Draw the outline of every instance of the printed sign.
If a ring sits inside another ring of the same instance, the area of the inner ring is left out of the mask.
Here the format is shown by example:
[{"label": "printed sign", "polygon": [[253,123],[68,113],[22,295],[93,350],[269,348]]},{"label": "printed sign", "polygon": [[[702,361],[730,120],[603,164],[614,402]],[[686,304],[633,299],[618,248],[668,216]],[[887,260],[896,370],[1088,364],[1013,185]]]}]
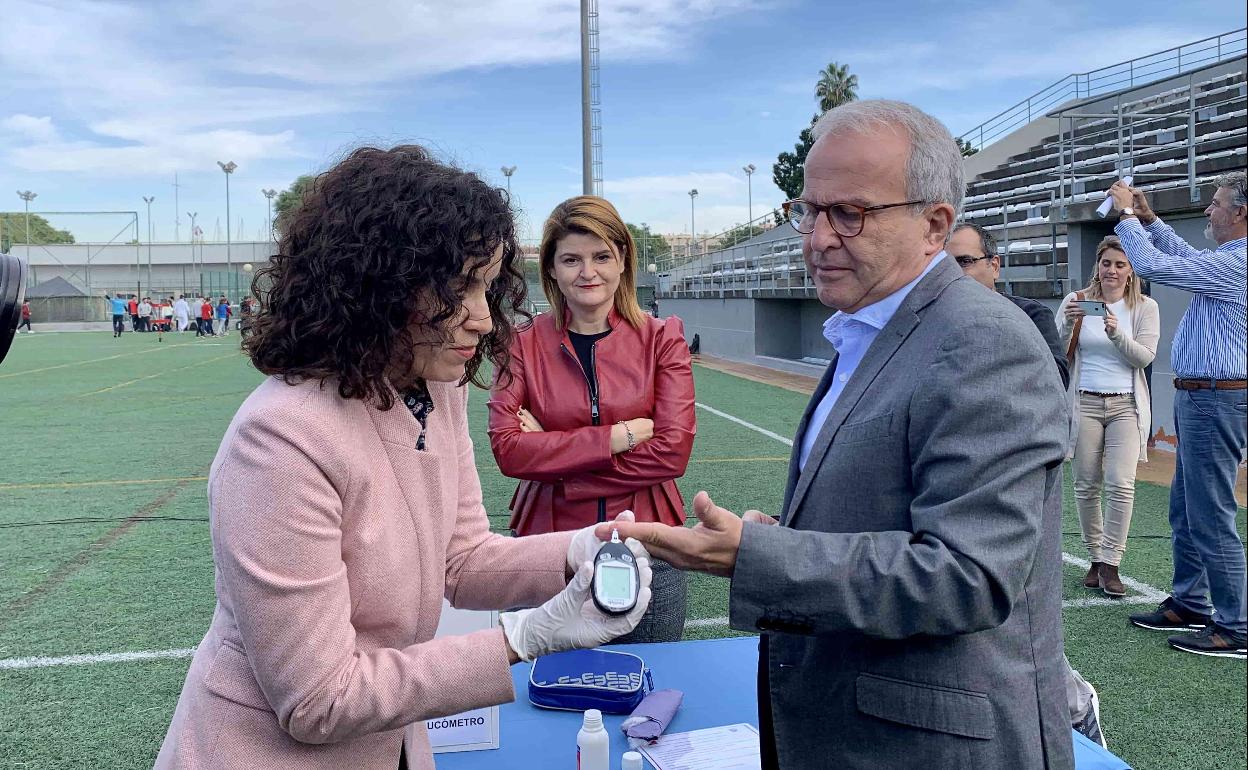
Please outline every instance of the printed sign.
[{"label": "printed sign", "polygon": [[[441,753],[499,748],[498,706],[461,713],[453,716],[426,720],[426,725],[433,753]],[[465,634],[497,627],[498,620],[496,612],[455,609],[444,599],[442,612],[435,638],[440,637]]]}]

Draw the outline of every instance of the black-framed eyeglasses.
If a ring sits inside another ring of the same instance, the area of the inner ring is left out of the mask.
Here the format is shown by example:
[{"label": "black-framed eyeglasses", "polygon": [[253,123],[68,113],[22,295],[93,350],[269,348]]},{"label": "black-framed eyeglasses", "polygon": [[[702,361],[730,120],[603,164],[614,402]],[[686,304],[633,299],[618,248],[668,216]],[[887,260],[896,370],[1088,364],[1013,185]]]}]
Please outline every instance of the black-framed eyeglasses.
[{"label": "black-framed eyeglasses", "polygon": [[995,255],[986,255],[981,257],[961,256],[955,256],[954,258],[959,265],[963,268],[969,268],[977,262],[979,261],[992,259]]},{"label": "black-framed eyeglasses", "polygon": [[916,200],[865,207],[850,203],[836,203],[820,206],[801,199],[793,199],[782,204],[783,213],[790,224],[801,234],[808,235],[814,232],[819,214],[823,213],[834,231],[842,237],[850,238],[858,236],[864,228],[867,214],[898,207],[922,204],[924,201]]}]

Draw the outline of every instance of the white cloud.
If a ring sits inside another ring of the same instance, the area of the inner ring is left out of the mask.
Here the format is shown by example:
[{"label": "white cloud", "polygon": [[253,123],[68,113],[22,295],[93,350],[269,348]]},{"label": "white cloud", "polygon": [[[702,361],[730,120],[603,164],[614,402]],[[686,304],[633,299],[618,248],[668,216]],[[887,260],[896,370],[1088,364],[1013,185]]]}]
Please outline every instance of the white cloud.
[{"label": "white cloud", "polygon": [[[320,2],[220,0],[211,4],[189,5],[184,10],[193,25],[214,30],[227,40],[228,59],[239,72],[275,76],[302,83],[371,84],[472,69],[575,61],[579,59],[579,0],[478,0],[466,3],[458,0],[374,0],[363,14],[359,6],[326,0]],[[670,60],[683,57],[695,42],[698,25],[710,19],[764,6],[759,0],[615,0],[601,3],[601,56],[604,61]]]},{"label": "white cloud", "polygon": [[0,131],[13,133],[31,140],[42,141],[49,141],[56,138],[57,132],[50,116],[36,117],[24,114],[16,114],[0,121]]},{"label": "white cloud", "polygon": [[[157,172],[193,168],[207,156],[289,158],[301,154],[297,135],[272,129],[300,118],[371,111],[394,100],[393,88],[409,93],[414,80],[424,80],[419,90],[425,100],[440,87],[428,79],[454,71],[574,61],[579,58],[579,0],[487,0],[465,3],[460,0],[379,0],[364,7],[330,0],[222,0],[208,4],[187,4],[174,11],[163,5],[68,0],[53,4],[24,0],[6,0],[5,23],[0,26],[0,100],[20,88],[51,102],[55,119],[17,115],[6,120],[2,128],[26,140],[10,143],[1,159],[28,171],[114,172],[120,168]],[[602,4],[603,60],[652,60],[680,58],[691,49],[697,22],[759,6],[765,0],[627,0]]]}]

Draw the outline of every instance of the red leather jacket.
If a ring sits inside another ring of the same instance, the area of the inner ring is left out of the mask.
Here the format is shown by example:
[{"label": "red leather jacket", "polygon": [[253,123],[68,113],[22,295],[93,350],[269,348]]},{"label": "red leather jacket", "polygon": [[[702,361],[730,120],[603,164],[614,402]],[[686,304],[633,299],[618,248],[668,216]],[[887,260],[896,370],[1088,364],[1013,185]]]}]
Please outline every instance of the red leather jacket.
[{"label": "red leather jacket", "polygon": [[[511,527],[519,536],[586,527],[598,520],[599,498],[604,498],[607,517],[631,508],[639,521],[656,521],[674,525],[684,524],[684,503],[674,481],[685,473],[696,431],[693,376],[682,322],[676,316],[661,320],[648,317],[642,328],[637,330],[613,310],[608,320],[613,332],[597,342],[594,353],[599,392],[599,425],[593,423],[586,377],[565,329],[557,330],[550,314],[538,315],[530,326],[518,332],[512,348],[512,382],[505,387],[496,381],[489,405],[489,436],[498,466],[506,476],[521,479],[511,504]],[[654,436],[631,450],[613,455],[610,450],[610,427],[620,420],[647,417],[654,421]],[[526,407],[542,425],[544,432],[522,433],[516,411]]]}]

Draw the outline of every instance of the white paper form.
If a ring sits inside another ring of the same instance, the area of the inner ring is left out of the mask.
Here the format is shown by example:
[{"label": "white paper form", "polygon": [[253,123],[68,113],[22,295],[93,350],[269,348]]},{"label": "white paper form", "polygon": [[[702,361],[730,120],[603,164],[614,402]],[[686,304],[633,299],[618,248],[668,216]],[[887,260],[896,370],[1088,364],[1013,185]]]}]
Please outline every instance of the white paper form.
[{"label": "white paper form", "polygon": [[732,725],[664,735],[654,744],[643,746],[639,749],[656,770],[760,770],[761,764],[759,732],[751,725],[743,723]]}]

